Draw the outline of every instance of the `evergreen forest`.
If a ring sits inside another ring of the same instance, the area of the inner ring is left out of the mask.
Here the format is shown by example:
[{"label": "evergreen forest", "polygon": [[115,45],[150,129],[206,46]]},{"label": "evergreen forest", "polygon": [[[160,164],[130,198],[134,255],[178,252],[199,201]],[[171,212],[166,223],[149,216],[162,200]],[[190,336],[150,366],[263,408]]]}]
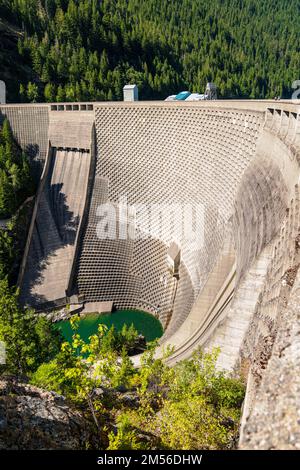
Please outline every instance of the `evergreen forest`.
[{"label": "evergreen forest", "polygon": [[91,100],[121,100],[123,84],[134,83],[138,84],[140,99],[160,99],[184,89],[194,92],[204,92],[207,80],[216,83],[220,98],[274,98],[274,96],[291,97],[293,82],[299,78],[300,61],[299,26],[300,2],[294,0],[194,0],[0,0],[0,57],[2,64],[2,73],[7,82],[9,101],[39,102]]}]

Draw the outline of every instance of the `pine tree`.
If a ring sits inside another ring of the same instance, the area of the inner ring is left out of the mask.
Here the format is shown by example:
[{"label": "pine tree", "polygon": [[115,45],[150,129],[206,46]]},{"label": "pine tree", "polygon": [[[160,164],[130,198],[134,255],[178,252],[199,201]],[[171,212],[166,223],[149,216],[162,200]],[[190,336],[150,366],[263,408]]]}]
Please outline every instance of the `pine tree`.
[{"label": "pine tree", "polygon": [[14,208],[14,202],[15,200],[13,188],[8,176],[7,176],[6,172],[2,169],[0,169],[0,217],[4,218],[10,216]]},{"label": "pine tree", "polygon": [[37,102],[39,93],[38,92],[38,86],[34,83],[29,82],[27,86],[27,96],[30,102]]},{"label": "pine tree", "polygon": [[55,100],[56,94],[56,90],[55,85],[51,83],[47,83],[44,90],[44,95],[46,102],[54,102]]},{"label": "pine tree", "polygon": [[[116,1],[79,0],[15,0],[1,10],[1,14],[25,29],[26,35],[19,41],[17,50],[28,71],[30,66],[38,76],[35,80],[39,87],[42,96],[49,96],[48,84],[55,84],[59,101],[65,100],[67,95],[80,99],[84,95],[93,100],[100,97],[122,99],[122,89],[127,80],[135,80],[139,86],[141,99],[163,98],[182,89],[203,92],[207,81],[214,81],[218,87],[220,96],[230,98],[238,97],[269,98],[275,95],[292,96],[292,82],[298,78],[300,63],[300,53],[298,45],[299,28],[297,15],[298,1],[271,0],[267,3],[256,0],[234,0],[230,1],[178,0],[120,0]],[[37,101],[39,93],[31,86],[29,92],[27,86],[32,77],[32,73],[24,77],[27,93],[20,89],[21,100]],[[119,72],[119,78],[115,80],[115,72]],[[80,93],[76,84],[80,82]]]}]

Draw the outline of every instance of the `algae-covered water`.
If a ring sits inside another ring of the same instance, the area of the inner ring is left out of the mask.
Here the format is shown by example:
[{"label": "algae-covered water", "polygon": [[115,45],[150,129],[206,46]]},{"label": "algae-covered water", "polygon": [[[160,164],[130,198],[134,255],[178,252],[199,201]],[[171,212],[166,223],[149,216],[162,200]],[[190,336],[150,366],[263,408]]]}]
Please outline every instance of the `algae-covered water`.
[{"label": "algae-covered water", "polygon": [[[152,341],[162,336],[163,330],[161,323],[152,315],[142,311],[136,310],[118,310],[108,314],[100,314],[94,313],[86,315],[79,320],[79,325],[78,332],[83,340],[87,341],[89,337],[97,332],[98,326],[101,323],[107,325],[109,329],[113,324],[118,332],[121,330],[125,323],[129,327],[132,323],[136,330],[145,337],[147,342]],[[71,341],[74,331],[71,329],[70,320],[57,322],[57,325],[63,336],[67,341]]]}]

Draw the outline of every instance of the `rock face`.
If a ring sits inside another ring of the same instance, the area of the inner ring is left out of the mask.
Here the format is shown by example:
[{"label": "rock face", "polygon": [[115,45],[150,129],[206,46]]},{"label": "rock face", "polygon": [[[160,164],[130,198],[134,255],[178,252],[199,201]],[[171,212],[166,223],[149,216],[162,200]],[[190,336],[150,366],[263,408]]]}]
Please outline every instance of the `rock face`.
[{"label": "rock face", "polygon": [[300,300],[300,272],[298,272],[288,305],[282,311],[278,319],[277,333],[271,356],[258,388],[252,400],[252,406],[241,437],[240,448],[248,450],[271,450],[275,449],[290,450],[300,450],[300,377],[299,373],[300,367],[300,314],[299,310]]},{"label": "rock face", "polygon": [[0,378],[0,449],[16,450],[55,449],[84,449],[97,447],[97,437],[92,424],[85,418],[81,412],[72,408],[63,397],[53,392],[46,392],[36,387],[18,382],[15,378]]}]

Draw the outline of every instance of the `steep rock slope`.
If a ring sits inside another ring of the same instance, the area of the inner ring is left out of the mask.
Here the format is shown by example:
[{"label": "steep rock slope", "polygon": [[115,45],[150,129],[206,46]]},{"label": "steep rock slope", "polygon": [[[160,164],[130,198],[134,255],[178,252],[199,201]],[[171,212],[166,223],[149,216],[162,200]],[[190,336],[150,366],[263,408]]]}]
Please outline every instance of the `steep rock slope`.
[{"label": "steep rock slope", "polygon": [[33,449],[84,449],[90,446],[94,447],[98,444],[95,435],[95,431],[80,411],[74,409],[66,402],[65,398],[53,392],[47,392],[31,385],[20,383],[15,378],[1,378],[0,383],[0,449],[12,450]]}]

